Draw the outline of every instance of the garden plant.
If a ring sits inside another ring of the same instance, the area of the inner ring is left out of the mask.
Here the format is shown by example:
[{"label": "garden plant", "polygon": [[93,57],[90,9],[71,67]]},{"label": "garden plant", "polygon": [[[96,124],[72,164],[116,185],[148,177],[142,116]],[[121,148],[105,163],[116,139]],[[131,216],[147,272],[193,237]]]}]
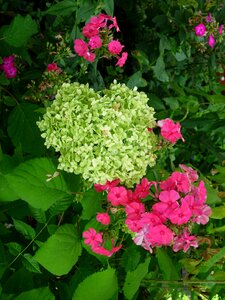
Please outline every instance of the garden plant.
[{"label": "garden plant", "polygon": [[168,299],[225,299],[225,247],[224,236],[225,204],[225,1],[207,0],[174,1],[164,0],[101,0],[62,0],[40,1],[0,0],[0,216],[0,300],[57,299],[65,300]]}]

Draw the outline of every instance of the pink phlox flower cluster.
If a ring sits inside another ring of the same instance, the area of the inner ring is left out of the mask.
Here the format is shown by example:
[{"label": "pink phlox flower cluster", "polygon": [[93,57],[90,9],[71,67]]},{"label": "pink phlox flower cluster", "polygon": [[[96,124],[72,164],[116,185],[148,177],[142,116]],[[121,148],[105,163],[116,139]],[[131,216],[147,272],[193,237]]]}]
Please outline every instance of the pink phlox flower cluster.
[{"label": "pink phlox flower cluster", "polygon": [[[182,164],[180,166],[182,172],[175,171],[166,179],[160,182],[150,181],[144,177],[138,185],[132,191],[122,186],[118,186],[119,180],[108,182],[104,185],[94,185],[98,191],[106,191],[109,208],[107,210],[114,214],[120,211],[120,216],[125,214],[125,224],[128,231],[130,233],[135,244],[140,246],[151,253],[154,247],[171,246],[174,252],[181,251],[186,252],[191,247],[198,247],[197,237],[190,235],[187,228],[191,229],[193,223],[205,225],[209,220],[211,209],[206,203],[206,190],[204,181],[197,182],[199,178],[197,172],[190,167]],[[102,239],[103,233],[97,233],[93,228],[88,231],[84,232],[85,243],[90,246],[95,253],[110,256],[121,248],[121,245],[117,247],[113,247],[111,251],[104,248]],[[107,211],[104,213],[98,213],[96,217],[97,221],[104,225],[110,225],[110,217]],[[154,202],[151,206],[145,197],[152,197]]]},{"label": "pink phlox flower cluster", "polygon": [[97,233],[95,229],[91,228],[90,227],[87,231],[83,232],[84,243],[89,246],[91,247],[91,248],[94,253],[110,257],[115,253],[121,249],[122,245],[114,247],[114,240],[112,240],[112,248],[113,249],[109,250],[104,247],[103,238],[102,239],[103,234],[102,232],[98,233]]},{"label": "pink phlox flower cluster", "polygon": [[181,131],[181,127],[179,122],[175,123],[171,119],[167,118],[168,119],[159,120],[157,123],[157,124],[161,129],[161,134],[163,138],[167,140],[171,143],[173,144],[176,143],[177,140],[182,139],[182,141],[184,141],[183,137],[180,131]]},{"label": "pink phlox flower cluster", "polygon": [[120,184],[120,179],[116,179],[112,181],[107,181],[106,184],[102,185],[103,184],[94,184],[94,189],[95,187],[96,192],[108,191],[108,193],[111,189],[112,188],[118,186],[119,182]]},{"label": "pink phlox flower cluster", "polygon": [[6,78],[15,78],[17,74],[17,70],[14,63],[15,58],[14,55],[10,55],[12,56],[5,57],[1,60],[4,62],[0,65],[0,69],[3,70],[4,74]]},{"label": "pink phlox flower cluster", "polygon": [[117,40],[112,40],[111,28],[115,28],[118,33],[120,30],[117,23],[116,17],[112,17],[102,13],[97,16],[93,16],[87,24],[83,27],[82,32],[83,36],[89,40],[86,42],[82,39],[74,39],[74,49],[77,54],[85,59],[91,63],[95,61],[96,55],[94,52],[98,49],[103,48],[102,52],[102,56],[107,57],[116,56],[117,60],[116,66],[123,67],[126,61],[128,56],[128,52],[121,52],[124,46]]},{"label": "pink phlox flower cluster", "polygon": [[47,69],[48,72],[55,72],[60,73],[61,72],[61,68],[60,67],[59,68],[57,64],[53,62],[53,63],[48,64]]}]

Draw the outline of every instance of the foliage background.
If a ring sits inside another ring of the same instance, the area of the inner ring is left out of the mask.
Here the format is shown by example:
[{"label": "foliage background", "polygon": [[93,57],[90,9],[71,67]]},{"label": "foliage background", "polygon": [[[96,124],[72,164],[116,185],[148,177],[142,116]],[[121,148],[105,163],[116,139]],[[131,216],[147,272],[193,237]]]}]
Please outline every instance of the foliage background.
[{"label": "foliage background", "polygon": [[[213,49],[207,48],[204,52],[198,51],[197,42],[190,19],[197,16],[200,10],[204,16],[210,12],[220,24],[224,24],[225,8],[224,1],[203,1],[199,0],[183,1],[104,0],[100,1],[88,0],[38,1],[0,1],[0,41],[1,57],[15,54],[18,73],[15,79],[8,79],[0,72],[0,241],[0,291],[1,299],[119,299],[207,299],[212,299],[216,294],[219,299],[223,299],[225,278],[224,259],[225,255],[224,232],[225,207],[224,203],[225,191],[225,116],[224,87],[220,77],[224,74],[224,44],[218,45]],[[94,89],[99,90],[109,86],[114,78],[132,88],[136,86],[150,97],[149,105],[155,107],[157,120],[169,117],[181,122],[183,135],[186,141],[163,153],[154,171],[149,171],[149,176],[159,176],[164,172],[171,172],[181,163],[191,165],[200,172],[207,185],[208,197],[207,203],[212,207],[213,213],[207,226],[202,226],[195,232],[203,239],[199,249],[185,253],[174,253],[169,249],[160,248],[152,255],[134,245],[128,238],[124,243],[125,247],[110,259],[92,254],[82,241],[82,231],[93,223],[97,211],[101,210],[102,196],[98,194],[78,176],[60,172],[60,176],[54,176],[57,169],[57,157],[53,151],[45,148],[36,124],[54,97],[57,89],[65,80],[88,82]],[[116,17],[121,31],[118,35],[129,54],[129,59],[123,69],[115,68],[113,62],[100,60],[94,65],[86,63],[73,52],[73,39],[81,37],[81,29],[87,20],[102,11]],[[57,77],[45,72],[47,65],[54,61],[64,71]]]}]

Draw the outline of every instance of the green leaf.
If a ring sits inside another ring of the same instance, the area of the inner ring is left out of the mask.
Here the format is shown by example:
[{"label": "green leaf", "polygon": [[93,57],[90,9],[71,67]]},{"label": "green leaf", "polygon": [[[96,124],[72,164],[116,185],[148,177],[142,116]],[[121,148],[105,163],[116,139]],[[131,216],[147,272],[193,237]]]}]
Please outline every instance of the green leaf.
[{"label": "green leaf", "polygon": [[16,168],[15,168],[11,174],[6,175],[8,181],[11,187],[16,190],[21,199],[25,201],[35,208],[39,208],[43,210],[47,210],[51,205],[57,201],[61,200],[68,197],[67,188],[66,184],[63,178],[60,174],[48,181],[47,175],[55,174],[56,170],[55,166],[50,159],[46,158],[37,158],[25,162],[21,164]]},{"label": "green leaf", "polygon": [[54,216],[59,214],[65,212],[68,208],[73,202],[73,198],[74,198],[73,196],[69,196],[67,197],[66,197],[57,201],[49,208],[50,216]]},{"label": "green leaf", "polygon": [[81,202],[83,209],[81,217],[82,219],[87,220],[91,219],[92,217],[96,215],[97,212],[101,212],[102,210],[101,203],[102,198],[102,194],[101,193],[97,193],[94,189],[91,189],[84,193],[83,197],[81,201]]},{"label": "green leaf", "polygon": [[48,14],[58,16],[67,16],[73,13],[76,9],[76,1],[74,0],[65,0],[51,6],[48,10],[44,12],[44,14]]},{"label": "green leaf", "polygon": [[127,273],[129,271],[133,271],[136,269],[141,257],[141,255],[139,251],[139,248],[133,243],[134,244],[126,248],[123,254],[121,260],[121,264]]},{"label": "green leaf", "polygon": [[83,21],[87,21],[93,14],[93,12],[95,9],[95,8],[91,0],[86,0],[82,3],[80,3],[80,6],[77,13],[77,22],[79,23]]},{"label": "green leaf", "polygon": [[30,15],[26,15],[25,17],[18,15],[13,20],[9,26],[5,29],[4,34],[4,41],[10,45],[11,46],[17,47],[21,47],[26,45],[30,37],[38,32],[38,30],[36,22],[32,19]]},{"label": "green leaf", "polygon": [[15,242],[10,242],[5,245],[8,247],[9,251],[12,255],[17,256],[22,250],[22,246],[19,244]]},{"label": "green leaf", "polygon": [[177,51],[174,55],[174,56],[178,62],[180,62],[186,59],[187,57],[185,53],[180,49],[178,53]]},{"label": "green leaf", "polygon": [[14,219],[13,218],[13,222],[16,230],[22,234],[26,239],[30,240],[34,239],[35,235],[36,237],[36,233],[35,231],[31,226],[27,224],[22,221]]},{"label": "green leaf", "polygon": [[23,260],[22,261],[24,266],[28,271],[40,274],[42,273],[40,269],[40,267],[38,263],[33,257],[31,254],[27,253],[26,252],[23,256]]},{"label": "green leaf", "polygon": [[29,208],[32,216],[35,220],[42,224],[46,223],[46,216],[44,210],[39,208],[35,208],[31,206]]},{"label": "green leaf", "polygon": [[145,87],[147,85],[147,81],[143,78],[142,77],[142,72],[140,71],[138,71],[131,76],[130,77],[127,83],[127,86],[131,89],[133,89],[135,87]]},{"label": "green leaf", "polygon": [[148,272],[148,267],[150,262],[150,258],[147,258],[144,263],[139,264],[136,270],[132,271],[127,273],[125,280],[125,282],[123,288],[124,294],[127,300],[128,299],[133,299],[133,298],[135,294],[138,290],[140,286],[141,282]]},{"label": "green leaf", "polygon": [[158,261],[159,266],[163,274],[164,281],[165,280],[177,280],[179,279],[179,275],[175,266],[173,263],[173,262],[165,250],[161,248],[157,248],[157,252],[156,256]]},{"label": "green leaf", "polygon": [[224,258],[225,254],[225,247],[224,247],[220,249],[221,250],[205,262],[202,263],[198,269],[198,272],[201,273],[205,273],[209,271],[212,267],[214,267],[217,262]]},{"label": "green leaf", "polygon": [[86,299],[91,300],[109,300],[117,294],[118,290],[118,285],[115,270],[110,268],[106,270],[101,272],[97,272],[87,277],[84,281],[79,284],[73,296],[72,300],[82,300]]},{"label": "green leaf", "polygon": [[14,300],[42,300],[54,300],[55,298],[51,291],[50,291],[49,287],[42,287],[40,288],[34,289],[27,291],[21,293],[21,294],[14,298]]},{"label": "green leaf", "polygon": [[215,219],[221,219],[225,218],[225,206],[223,205],[220,206],[212,208],[212,216],[211,214],[210,218]]},{"label": "green leaf", "polygon": [[40,132],[36,124],[36,123],[41,115],[38,111],[35,111],[40,107],[36,105],[28,103],[23,103],[16,106],[13,110],[9,117],[8,124],[8,133],[13,143],[16,147],[21,145],[23,152],[33,154],[37,156],[41,156],[45,151],[44,142],[41,137]]},{"label": "green leaf", "polygon": [[0,173],[0,201],[13,201],[18,199],[19,197],[11,186],[10,186],[9,182],[7,178],[4,177],[6,176]]},{"label": "green leaf", "polygon": [[156,65],[152,67],[154,74],[158,80],[163,82],[167,82],[169,81],[169,77],[165,69],[165,64],[163,58],[163,57],[164,56],[160,55],[157,60],[156,63]]},{"label": "green leaf", "polygon": [[76,263],[81,253],[81,245],[77,234],[74,226],[70,224],[66,224],[58,228],[55,234],[49,237],[47,241],[43,243],[39,250],[35,253],[34,259],[39,263],[46,269],[53,274],[59,276],[67,274]]},{"label": "green leaf", "polygon": [[107,15],[113,16],[114,12],[114,0],[104,0],[102,9],[103,9],[105,10]]}]

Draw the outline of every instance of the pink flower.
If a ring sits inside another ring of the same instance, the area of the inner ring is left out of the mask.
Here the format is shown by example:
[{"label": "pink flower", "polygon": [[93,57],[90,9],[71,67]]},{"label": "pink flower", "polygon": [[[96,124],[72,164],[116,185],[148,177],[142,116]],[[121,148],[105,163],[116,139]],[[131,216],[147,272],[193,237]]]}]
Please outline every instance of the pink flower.
[{"label": "pink flower", "polygon": [[157,124],[161,129],[161,134],[165,139],[174,144],[178,139],[182,139],[184,142],[184,140],[180,131],[181,129],[180,123],[178,122],[175,124],[172,119],[166,118],[168,119],[160,120],[157,123]]},{"label": "pink flower", "polygon": [[219,28],[219,34],[222,35],[223,33],[223,31],[224,25],[220,25]]},{"label": "pink flower", "polygon": [[48,64],[47,69],[48,72],[57,71],[55,72],[60,72],[61,70],[56,63],[53,62],[53,63]]},{"label": "pink flower", "polygon": [[176,201],[174,202],[161,202],[155,203],[152,207],[153,212],[155,213],[155,212],[159,214],[160,217],[165,218],[169,218],[174,210],[179,206],[178,202]]},{"label": "pink flower", "polygon": [[5,77],[10,78],[15,78],[17,74],[17,69],[13,66],[11,66],[3,69],[4,71]]},{"label": "pink flower", "polygon": [[174,179],[170,176],[171,177],[169,177],[165,180],[160,183],[160,188],[163,190],[174,190],[176,187],[176,183]]},{"label": "pink flower", "polygon": [[85,37],[90,38],[99,34],[99,28],[98,24],[90,23],[88,23],[83,27],[82,32]]},{"label": "pink flower", "polygon": [[187,252],[187,251],[191,246],[195,248],[199,247],[198,246],[197,238],[195,236],[191,236],[188,231],[187,228],[185,228],[183,234],[181,234],[175,237],[174,239],[173,250],[174,252],[178,252],[179,250],[183,250],[183,252]]},{"label": "pink flower", "polygon": [[113,41],[109,42],[108,47],[109,52],[116,55],[121,54],[119,53],[123,50],[121,49],[125,46],[121,45],[121,43],[117,40],[111,40]]},{"label": "pink flower", "polygon": [[3,64],[0,65],[0,69],[2,69],[6,78],[15,78],[17,74],[17,70],[15,66],[14,65],[14,59],[15,59],[14,55],[10,55],[12,56],[5,57],[2,59],[3,63]]},{"label": "pink flower", "polygon": [[206,15],[206,22],[208,23],[212,22],[212,16],[210,12],[207,17]]},{"label": "pink flower", "polygon": [[89,51],[88,46],[82,39],[77,39],[75,40],[74,41],[74,49],[76,53],[80,56],[83,56]]},{"label": "pink flower", "polygon": [[120,30],[117,23],[116,17],[114,17],[111,19],[113,22],[114,23],[110,25],[109,28],[110,29],[114,27],[115,27],[117,32],[121,31]]},{"label": "pink flower", "polygon": [[197,216],[201,214],[202,212],[202,203],[194,198],[194,196],[190,195],[186,195],[182,200],[181,202],[184,203],[185,201],[192,212],[193,215]]},{"label": "pink flower", "polygon": [[4,65],[10,65],[8,64],[12,65],[14,63],[14,59],[15,59],[14,55],[10,55],[12,56],[5,57],[4,56],[2,60]]},{"label": "pink flower", "polygon": [[95,54],[91,52],[88,52],[84,54],[83,57],[88,61],[92,63],[93,62],[94,62],[96,55]]},{"label": "pink flower", "polygon": [[107,197],[109,202],[114,206],[122,205],[126,205],[128,201],[127,191],[126,188],[121,186],[122,187],[113,187],[109,192]]},{"label": "pink flower", "polygon": [[99,245],[98,244],[103,242],[102,235],[102,233],[97,233],[95,229],[91,228],[90,227],[87,231],[83,232],[84,243],[91,246],[95,245]]},{"label": "pink flower", "polygon": [[95,187],[96,192],[109,191],[110,191],[111,188],[115,187],[120,183],[120,179],[116,179],[112,181],[107,181],[105,185],[98,184],[94,184],[94,189]]},{"label": "pink flower", "polygon": [[143,199],[147,197],[149,193],[149,191],[151,184],[148,180],[147,178],[143,178],[141,181],[141,183],[136,185],[135,191],[134,192],[135,196],[137,196],[139,198]]},{"label": "pink flower", "polygon": [[215,44],[215,37],[214,39],[213,35],[210,35],[208,41],[209,46],[212,48],[214,48]]},{"label": "pink flower", "polygon": [[140,225],[144,227],[146,225],[150,226],[154,226],[162,224],[162,220],[160,218],[155,212],[144,212],[146,213],[142,213],[141,216],[139,223]]},{"label": "pink flower", "polygon": [[116,66],[123,67],[127,59],[128,55],[128,53],[126,52],[122,52],[122,55],[118,60],[116,64]]},{"label": "pink flower", "polygon": [[197,171],[193,170],[192,168],[187,166],[183,164],[180,164],[179,167],[185,172],[188,177],[188,180],[189,178],[190,182],[194,182],[198,180],[198,175]]},{"label": "pink flower", "polygon": [[127,218],[125,221],[125,223],[129,229],[130,230],[133,232],[137,232],[142,229],[142,227],[139,221],[141,220],[137,219],[133,219]]},{"label": "pink flower", "polygon": [[195,27],[195,32],[197,36],[204,36],[206,32],[206,28],[204,24],[202,23],[201,23]]},{"label": "pink flower", "polygon": [[159,196],[159,200],[163,202],[165,202],[169,204],[173,204],[172,203],[177,201],[180,197],[179,193],[177,191],[173,190],[168,190],[170,191],[161,191],[160,195]]},{"label": "pink flower", "polygon": [[170,245],[173,239],[173,233],[169,228],[162,224],[152,227],[150,227],[148,233],[146,234],[146,238],[150,244],[154,247],[155,246],[166,246]]},{"label": "pink flower", "polygon": [[97,213],[96,220],[102,224],[105,225],[109,225],[110,223],[110,215],[109,217],[108,213]]},{"label": "pink flower", "polygon": [[209,216],[210,216],[212,212],[211,208],[207,205],[203,205],[201,214],[200,214],[192,220],[194,222],[198,224],[200,224],[205,225],[209,220]]},{"label": "pink flower", "polygon": [[190,183],[187,175],[183,173],[174,171],[171,176],[172,179],[175,183],[176,189],[180,192],[186,193],[190,191],[191,189],[191,185]]},{"label": "pink flower", "polygon": [[96,49],[101,47],[102,45],[102,41],[100,37],[98,36],[95,36],[91,37],[88,43],[88,44],[91,50],[92,49]]},{"label": "pink flower", "polygon": [[174,224],[181,225],[187,223],[190,219],[192,215],[192,212],[189,207],[187,203],[186,202],[182,202],[181,206],[177,208],[174,210],[173,211],[169,217],[170,221]]},{"label": "pink flower", "polygon": [[139,219],[140,219],[141,214],[145,212],[145,207],[143,203],[133,202],[134,203],[129,203],[128,206],[127,204],[125,209],[127,216],[128,214],[127,218],[136,220]]}]

